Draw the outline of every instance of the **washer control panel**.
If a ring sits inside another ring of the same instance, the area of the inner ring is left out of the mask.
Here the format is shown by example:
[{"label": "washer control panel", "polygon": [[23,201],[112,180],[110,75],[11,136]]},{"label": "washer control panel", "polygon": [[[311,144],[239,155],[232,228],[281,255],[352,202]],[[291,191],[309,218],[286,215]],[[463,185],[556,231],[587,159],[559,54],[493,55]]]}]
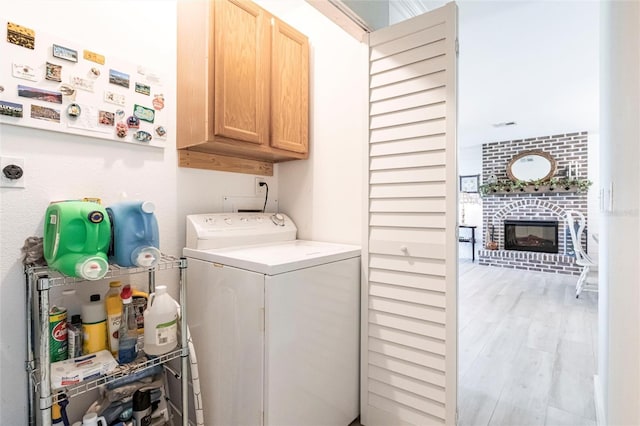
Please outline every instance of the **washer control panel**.
[{"label": "washer control panel", "polygon": [[212,249],[292,240],[296,239],[297,228],[287,215],[280,213],[214,213],[210,214],[187,215],[186,247],[193,249]]}]

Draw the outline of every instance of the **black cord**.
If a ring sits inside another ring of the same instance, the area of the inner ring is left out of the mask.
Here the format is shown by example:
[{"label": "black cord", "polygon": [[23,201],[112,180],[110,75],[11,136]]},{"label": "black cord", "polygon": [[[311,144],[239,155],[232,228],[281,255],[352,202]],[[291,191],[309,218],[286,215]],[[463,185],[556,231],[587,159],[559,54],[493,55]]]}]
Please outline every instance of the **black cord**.
[{"label": "black cord", "polygon": [[264,206],[263,205],[262,213],[264,213],[266,208],[268,197],[269,188],[267,183],[265,182],[260,182],[259,185],[262,186],[266,186],[266,190]]}]

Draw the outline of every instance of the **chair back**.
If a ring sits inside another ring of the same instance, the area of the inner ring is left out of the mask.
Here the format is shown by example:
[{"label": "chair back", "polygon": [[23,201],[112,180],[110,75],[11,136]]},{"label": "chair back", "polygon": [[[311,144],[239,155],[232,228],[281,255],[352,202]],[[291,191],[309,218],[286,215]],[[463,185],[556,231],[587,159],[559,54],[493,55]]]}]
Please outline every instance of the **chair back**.
[{"label": "chair back", "polygon": [[[586,226],[586,220],[584,216],[581,212],[571,210],[567,211],[566,218],[566,224],[569,230],[574,249],[575,255],[578,261],[584,260],[586,255],[582,247],[581,241],[581,237],[583,233]],[[576,232],[576,230],[574,225],[577,221],[579,224],[578,228]]]}]

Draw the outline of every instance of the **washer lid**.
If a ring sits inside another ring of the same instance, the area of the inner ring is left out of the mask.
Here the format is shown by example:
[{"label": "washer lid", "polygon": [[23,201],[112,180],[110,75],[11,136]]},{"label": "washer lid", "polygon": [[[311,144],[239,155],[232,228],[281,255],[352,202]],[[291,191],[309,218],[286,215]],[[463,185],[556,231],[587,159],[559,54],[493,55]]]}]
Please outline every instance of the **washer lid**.
[{"label": "washer lid", "polygon": [[359,246],[303,240],[294,240],[285,242],[239,247],[203,250],[184,249],[184,256],[270,275],[275,275],[291,271],[360,256],[362,250]]}]

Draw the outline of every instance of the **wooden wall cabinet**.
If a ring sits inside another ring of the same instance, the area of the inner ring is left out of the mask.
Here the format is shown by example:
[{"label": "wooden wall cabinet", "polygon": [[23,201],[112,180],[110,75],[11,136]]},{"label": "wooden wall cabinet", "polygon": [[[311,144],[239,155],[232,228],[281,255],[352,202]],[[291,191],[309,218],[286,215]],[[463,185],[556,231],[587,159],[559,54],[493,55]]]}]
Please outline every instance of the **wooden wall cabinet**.
[{"label": "wooden wall cabinet", "polygon": [[178,1],[177,126],[177,143],[180,166],[270,175],[274,169],[271,163],[308,158],[309,74],[309,45],[306,37],[252,2],[245,0]]}]

